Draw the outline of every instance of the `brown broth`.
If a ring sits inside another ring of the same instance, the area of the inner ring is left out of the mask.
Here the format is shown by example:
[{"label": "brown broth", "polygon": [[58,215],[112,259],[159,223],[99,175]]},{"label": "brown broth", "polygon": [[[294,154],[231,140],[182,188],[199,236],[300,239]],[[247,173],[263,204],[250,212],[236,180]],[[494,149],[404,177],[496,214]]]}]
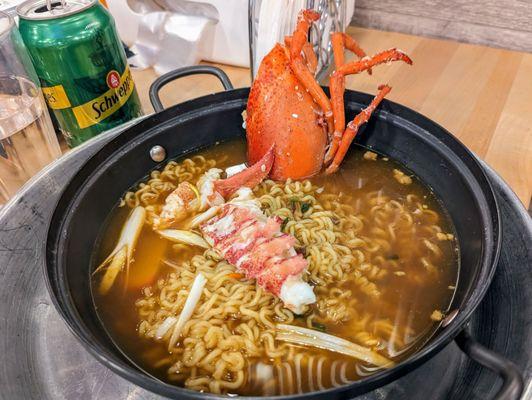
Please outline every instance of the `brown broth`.
[{"label": "brown broth", "polygon": [[[430,338],[441,324],[429,318],[434,310],[440,310],[444,315],[451,303],[457,283],[459,269],[458,242],[454,239],[438,242],[442,255],[436,273],[429,273],[420,264],[419,256],[410,252],[408,244],[397,240],[383,256],[400,264],[400,274],[391,273],[377,283],[382,294],[378,301],[357,293],[357,286],[348,281],[338,286],[343,289],[350,289],[356,299],[356,308],[372,316],[374,320],[392,321],[392,331],[386,334],[395,340],[381,340],[382,353],[396,361],[402,360],[420,349]],[[137,331],[138,321],[135,302],[141,295],[141,289],[152,284],[172,271],[170,267],[163,265],[160,260],[165,257],[177,263],[181,261],[171,250],[172,244],[158,237],[149,227],[145,226],[138,242],[134,261],[129,272],[130,285],[124,290],[123,285],[115,284],[108,295],[102,296],[93,290],[94,301],[100,318],[118,347],[133,361],[150,374],[168,383],[167,367],[157,365],[158,361],[168,356],[166,345],[138,337]],[[339,172],[331,176],[311,178],[313,183],[324,187],[326,193],[336,193],[356,208],[361,204],[360,199],[370,192],[376,191],[404,204],[407,195],[413,194],[421,198],[425,208],[433,210],[439,215],[438,224],[444,232],[454,234],[454,228],[448,215],[433,193],[411,173],[394,161],[379,156],[377,161],[364,160],[366,149],[354,145]],[[116,209],[103,233],[101,243],[96,249],[96,266],[104,259],[114,247],[119,232],[129,210],[125,207]],[[220,160],[217,166],[221,168],[245,162],[245,147],[243,142],[232,142],[219,145],[201,152],[204,157]],[[328,333],[356,342],[361,342],[354,334],[360,321],[354,320],[346,323],[330,324],[325,327]],[[250,382],[236,393],[246,395],[261,395],[265,389]],[[326,356],[329,361],[346,360],[354,366],[353,359],[318,349],[315,354]],[[408,185],[400,184],[393,176],[393,169],[398,169],[412,177],[412,183]],[[350,380],[361,378],[360,372],[350,366],[346,374]],[[365,224],[361,235],[372,237],[372,224]],[[358,211],[367,218],[369,214],[367,208]],[[333,385],[327,376],[324,381],[325,386]],[[304,326],[304,321],[297,319],[295,323]],[[381,336],[377,324],[375,335]],[[303,391],[311,389],[303,384]],[[422,233],[416,240],[423,240]],[[275,390],[267,394],[278,394]],[[193,256],[189,253],[182,258]]]}]

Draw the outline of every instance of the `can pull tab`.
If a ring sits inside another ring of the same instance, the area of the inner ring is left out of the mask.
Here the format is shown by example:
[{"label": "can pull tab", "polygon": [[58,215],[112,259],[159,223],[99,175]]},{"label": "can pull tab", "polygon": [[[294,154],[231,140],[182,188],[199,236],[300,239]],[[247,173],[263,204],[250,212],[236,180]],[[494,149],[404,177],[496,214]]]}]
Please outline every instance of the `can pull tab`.
[{"label": "can pull tab", "polygon": [[[46,0],[46,6],[48,11],[51,11],[52,9],[52,0]],[[60,0],[61,4],[61,8],[65,8],[66,6],[66,1],[64,0]]]}]

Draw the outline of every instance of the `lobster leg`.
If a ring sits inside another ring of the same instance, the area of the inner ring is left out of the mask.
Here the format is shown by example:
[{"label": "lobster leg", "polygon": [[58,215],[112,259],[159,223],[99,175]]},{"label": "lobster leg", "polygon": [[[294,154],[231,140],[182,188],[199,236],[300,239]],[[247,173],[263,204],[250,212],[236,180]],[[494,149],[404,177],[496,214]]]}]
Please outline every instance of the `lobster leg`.
[{"label": "lobster leg", "polygon": [[326,174],[331,174],[337,171],[346,154],[348,149],[357,133],[361,125],[362,125],[368,121],[372,113],[391,89],[388,85],[382,85],[378,87],[379,93],[375,96],[370,105],[361,111],[348,125],[341,139],[338,150],[336,153],[332,162],[326,170]]},{"label": "lobster leg", "polygon": [[347,49],[354,53],[360,59],[368,56],[365,52],[352,37],[342,32],[334,32],[331,36],[331,40],[333,48],[333,52],[335,64],[336,69],[345,64],[344,58],[344,54],[343,49]]},{"label": "lobster leg", "polygon": [[395,61],[402,61],[410,65],[412,64],[412,61],[407,54],[401,50],[394,48],[392,48],[381,52],[371,57],[365,57],[360,60],[349,62],[341,66],[337,72],[343,75],[356,74],[380,64]]},{"label": "lobster leg", "polygon": [[[306,64],[310,72],[314,75],[316,71],[318,62],[316,55],[313,48],[311,44],[307,41],[303,46],[302,51],[305,58]],[[291,47],[292,40],[292,36],[285,36],[285,44],[287,48]]]},{"label": "lobster leg", "polygon": [[[343,133],[345,128],[345,117],[343,97],[345,89],[345,76],[341,76],[336,80],[331,80],[330,84],[331,104],[333,113],[334,125],[334,131],[330,140],[330,144],[325,156],[325,164],[330,163],[336,152]],[[366,54],[354,39],[344,33],[334,32],[331,36],[331,40],[335,65],[335,70],[339,70],[345,63],[344,52],[344,48],[350,50],[360,58],[366,57]],[[369,68],[367,73],[371,73],[371,68]]]},{"label": "lobster leg", "polygon": [[322,111],[324,112],[328,127],[328,132],[333,132],[333,117],[330,100],[307,67],[303,62],[301,54],[303,48],[307,40],[308,33],[311,23],[319,19],[319,14],[312,10],[304,10],[299,13],[297,25],[292,37],[291,44],[289,49],[290,55],[290,65],[293,72],[299,81],[310,94],[315,102],[319,105]]},{"label": "lobster leg", "polygon": [[365,70],[368,70],[377,65],[394,61],[402,61],[410,65],[412,64],[412,60],[405,53],[397,49],[393,48],[377,54],[370,58],[366,57],[359,60],[346,63],[337,68],[331,77],[330,84],[331,99],[336,121],[334,134],[327,153],[325,157],[325,164],[330,163],[335,156],[342,138],[342,130],[345,123],[344,110],[344,100],[343,96],[345,88],[345,76],[351,74],[357,74]]},{"label": "lobster leg", "polygon": [[227,198],[243,186],[253,188],[264,180],[268,175],[274,163],[274,146],[272,146],[258,162],[238,173],[228,178],[214,181],[214,190],[225,198]]}]

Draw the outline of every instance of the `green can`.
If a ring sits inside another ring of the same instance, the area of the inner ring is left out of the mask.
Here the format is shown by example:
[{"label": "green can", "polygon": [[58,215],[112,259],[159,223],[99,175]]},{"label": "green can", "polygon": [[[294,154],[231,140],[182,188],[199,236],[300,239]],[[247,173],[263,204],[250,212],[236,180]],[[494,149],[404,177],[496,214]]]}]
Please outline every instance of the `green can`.
[{"label": "green can", "polygon": [[48,0],[30,0],[21,4],[17,9],[20,33],[29,52],[41,83],[43,92],[49,106],[56,118],[69,146],[74,147],[102,132],[142,115],[142,109],[123,47],[116,31],[114,20],[107,10],[95,0],[66,0],[52,2]]}]

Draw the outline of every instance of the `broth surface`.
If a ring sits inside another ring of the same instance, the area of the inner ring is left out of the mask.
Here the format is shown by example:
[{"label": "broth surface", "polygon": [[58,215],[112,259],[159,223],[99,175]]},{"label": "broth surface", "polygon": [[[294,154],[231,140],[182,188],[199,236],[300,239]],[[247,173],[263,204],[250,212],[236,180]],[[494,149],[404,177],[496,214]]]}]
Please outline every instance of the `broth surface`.
[{"label": "broth surface", "polygon": [[[306,214],[319,217],[313,205],[317,202],[327,210],[337,209],[346,221],[329,220],[342,227],[341,245],[337,244],[336,260],[320,259],[328,251],[319,243],[302,244],[297,250],[310,260],[311,265],[322,262],[328,265],[308,278],[319,300],[302,316],[291,316],[288,322],[331,334],[372,349],[396,362],[403,360],[422,347],[438,328],[452,300],[457,282],[459,266],[458,247],[452,222],[432,192],[411,173],[394,161],[353,145],[340,170],[332,176],[319,176],[309,180],[314,189],[303,196],[283,197],[285,209],[269,206],[268,200],[277,189],[272,181],[254,190],[266,214],[287,215],[283,230],[297,235],[304,235],[290,218],[303,220]],[[166,382],[201,390],[244,395],[276,395],[310,391],[338,385],[373,373],[376,369],[353,358],[323,350],[284,344],[285,353],[278,357],[249,355],[246,351],[240,351],[246,363],[244,383],[234,388],[200,382],[202,376],[210,374],[201,369],[171,368],[185,354],[180,351],[169,352],[167,342],[146,336],[153,322],[140,322],[153,317],[159,306],[156,299],[164,285],[170,285],[169,274],[180,274],[176,267],[188,262],[195,256],[201,261],[204,249],[181,246],[161,238],[146,223],[138,240],[126,287],[124,287],[124,273],[105,296],[96,291],[99,274],[92,276],[94,301],[100,318],[118,347],[132,360],[150,374]],[[95,265],[99,264],[111,253],[130,208],[124,205],[114,211],[95,251]],[[245,162],[245,143],[238,141],[218,145],[199,153],[206,159],[215,160],[218,169]],[[234,315],[223,323],[237,336],[242,316]],[[237,376],[227,370],[221,380],[234,381]],[[160,207],[165,201],[163,196],[151,202],[153,207]],[[162,193],[170,193],[169,187],[160,186]],[[197,381],[188,378],[195,372],[199,377]],[[262,347],[267,339],[256,339]],[[260,332],[262,325],[253,323]]]}]

